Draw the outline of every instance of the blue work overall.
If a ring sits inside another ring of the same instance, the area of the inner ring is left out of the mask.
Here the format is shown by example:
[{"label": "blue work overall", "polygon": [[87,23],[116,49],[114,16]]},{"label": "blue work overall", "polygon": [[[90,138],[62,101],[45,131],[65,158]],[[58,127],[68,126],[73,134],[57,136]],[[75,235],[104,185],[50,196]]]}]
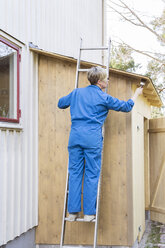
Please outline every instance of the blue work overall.
[{"label": "blue work overall", "polygon": [[71,122],[72,123],[71,128],[68,145],[69,157],[69,185],[68,208],[69,213],[81,212],[81,197],[83,173],[84,171],[83,199],[83,211],[85,215],[96,215],[96,207],[97,189],[100,172],[101,164],[102,142],[102,127],[109,110],[127,112],[131,111],[134,104],[133,100],[123,101],[113,97],[104,92],[96,85],[91,85],[84,88],[78,88],[72,91],[70,94],[59,99],[58,106],[59,108],[64,109],[70,106]]}]

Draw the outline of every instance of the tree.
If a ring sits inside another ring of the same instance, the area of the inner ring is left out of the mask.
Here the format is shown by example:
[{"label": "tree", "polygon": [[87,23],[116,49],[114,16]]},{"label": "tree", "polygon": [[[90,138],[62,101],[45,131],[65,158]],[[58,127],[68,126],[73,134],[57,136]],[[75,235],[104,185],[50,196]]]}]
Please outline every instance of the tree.
[{"label": "tree", "polygon": [[[148,63],[146,76],[150,77],[152,80],[163,102],[165,103],[165,91],[164,93],[165,87],[164,83],[165,81],[165,67],[162,67],[161,64],[154,60],[152,60]],[[160,109],[155,107],[153,107],[152,110],[152,117],[159,117],[165,115],[163,114],[164,110],[164,107]]]},{"label": "tree", "polygon": [[[137,27],[145,28],[147,30],[151,32],[157,39],[158,43],[161,47],[165,47],[165,8],[162,12],[162,15],[159,17],[153,17],[151,21],[148,23],[146,23],[138,12],[126,4],[124,0],[108,0],[108,8],[112,10],[116,13],[121,17],[122,21],[126,21]],[[157,89],[160,94],[163,101],[165,102],[165,52],[155,51],[156,52],[138,50],[136,47],[132,47],[124,42],[122,40],[121,44],[126,47],[132,51],[142,54],[145,56],[147,56],[150,60],[147,67],[146,75],[149,76],[152,80]],[[161,0],[164,2],[165,4],[165,0]]]},{"label": "tree", "polygon": [[132,56],[132,50],[128,48],[123,44],[121,44],[117,47],[116,48],[113,44],[112,46],[111,53],[111,58],[110,67],[126,71],[131,72],[135,72],[138,67],[139,69],[140,65],[141,64],[136,64],[133,57]]}]

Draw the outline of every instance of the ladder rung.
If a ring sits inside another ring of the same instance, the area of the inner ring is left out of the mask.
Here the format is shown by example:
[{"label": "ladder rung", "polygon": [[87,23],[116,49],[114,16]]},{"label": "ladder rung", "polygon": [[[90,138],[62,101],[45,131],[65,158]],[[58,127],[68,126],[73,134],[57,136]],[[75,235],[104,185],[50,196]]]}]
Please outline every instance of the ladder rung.
[{"label": "ladder rung", "polygon": [[88,69],[78,69],[79,72],[88,72],[90,70]]},{"label": "ladder rung", "polygon": [[[79,222],[88,222],[90,221],[85,221],[83,218],[77,218],[76,221]],[[89,222],[95,222],[95,219],[91,221]]]},{"label": "ladder rung", "polygon": [[[78,218],[74,221],[79,222],[87,222],[90,223],[88,222],[90,221],[84,221],[84,219],[82,218]],[[91,221],[90,222],[94,222],[97,220],[95,219]],[[65,221],[68,221],[68,218],[65,218]]]},{"label": "ladder rung", "polygon": [[108,50],[108,47],[98,47],[96,48],[80,48],[80,50]]},{"label": "ladder rung", "polygon": [[[67,190],[67,194],[69,194],[69,190]],[[83,194],[83,192],[80,193]]]}]

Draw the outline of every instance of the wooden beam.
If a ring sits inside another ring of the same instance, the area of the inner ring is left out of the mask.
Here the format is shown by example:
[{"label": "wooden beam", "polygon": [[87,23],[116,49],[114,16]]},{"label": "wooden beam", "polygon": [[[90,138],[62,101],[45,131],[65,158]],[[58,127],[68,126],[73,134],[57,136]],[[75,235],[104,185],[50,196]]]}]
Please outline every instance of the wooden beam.
[{"label": "wooden beam", "polygon": [[154,99],[152,100],[157,100],[157,96],[150,94],[143,93],[144,96],[148,98],[146,99],[152,99],[150,100]]},{"label": "wooden beam", "polygon": [[[146,84],[144,89],[143,90],[144,93],[152,94],[156,96],[157,96],[158,101],[154,103],[155,102],[150,103],[154,106],[160,107],[162,106],[162,102],[159,95],[154,86],[150,78],[147,77],[142,75],[128,72],[117,69],[109,68],[110,74],[112,73],[135,79],[135,80],[139,80],[139,83],[137,84],[140,84],[140,81],[145,79],[146,80]],[[75,63],[77,63],[77,61],[75,58],[62,55],[56,53],[50,52],[37,48],[33,48],[29,47],[29,50],[38,54],[54,58],[70,62]],[[105,66],[98,64],[85,61],[82,61],[81,64],[84,67],[90,68],[92,66],[100,66],[105,67]]]},{"label": "wooden beam", "polygon": [[154,92],[154,90],[150,89],[148,89],[144,88],[143,91],[144,94],[147,94],[152,95]]},{"label": "wooden beam", "polygon": [[148,99],[149,102],[154,104],[155,102],[155,104],[161,102],[158,100],[154,100]]},{"label": "wooden beam", "polygon": [[158,213],[165,214],[165,209],[154,207],[150,207],[150,211],[153,211]]},{"label": "wooden beam", "polygon": [[156,133],[165,132],[165,128],[157,128],[155,129],[149,129],[148,132],[151,133]]}]

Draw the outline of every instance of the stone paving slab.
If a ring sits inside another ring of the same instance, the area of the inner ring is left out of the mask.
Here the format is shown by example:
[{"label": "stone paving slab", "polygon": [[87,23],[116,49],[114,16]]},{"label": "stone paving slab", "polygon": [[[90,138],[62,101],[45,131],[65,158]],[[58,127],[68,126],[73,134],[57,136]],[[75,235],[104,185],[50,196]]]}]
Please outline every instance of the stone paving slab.
[{"label": "stone paving slab", "polygon": [[160,244],[161,243],[165,244],[165,234],[161,234],[160,240]]}]

